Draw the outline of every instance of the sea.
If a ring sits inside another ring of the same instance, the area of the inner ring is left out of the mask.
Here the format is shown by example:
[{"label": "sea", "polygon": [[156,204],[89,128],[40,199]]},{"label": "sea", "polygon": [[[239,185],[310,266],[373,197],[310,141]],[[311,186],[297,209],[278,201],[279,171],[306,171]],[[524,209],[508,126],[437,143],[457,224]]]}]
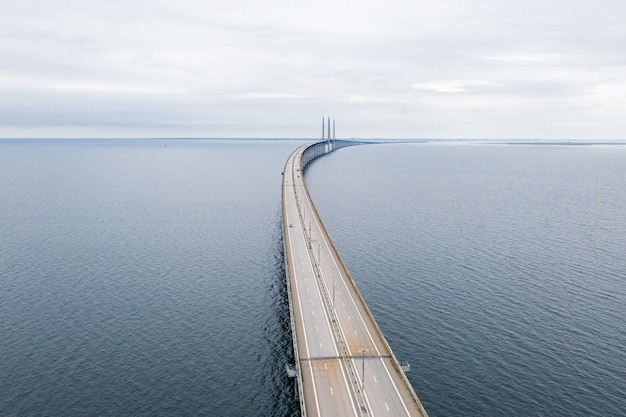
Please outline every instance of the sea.
[{"label": "sea", "polygon": [[[293,383],[284,366],[293,361],[281,231],[281,174],[289,154],[307,140],[164,139],[14,140],[0,140],[0,417],[35,416],[299,416]],[[430,416],[626,416],[626,144],[591,142],[424,141],[416,143],[384,143],[344,148],[313,161],[306,173],[310,193],[330,235],[396,356],[412,366],[407,376]]]}]

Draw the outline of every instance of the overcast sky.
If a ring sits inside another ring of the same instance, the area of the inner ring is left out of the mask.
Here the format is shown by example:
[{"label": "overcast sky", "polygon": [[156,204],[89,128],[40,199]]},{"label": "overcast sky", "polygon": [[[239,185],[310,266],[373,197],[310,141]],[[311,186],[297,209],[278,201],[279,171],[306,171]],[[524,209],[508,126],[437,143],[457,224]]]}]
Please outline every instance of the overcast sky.
[{"label": "overcast sky", "polygon": [[319,0],[315,1],[277,0],[1,0],[0,5],[0,137],[320,137],[322,115],[336,118],[337,137],[432,138],[509,138],[626,139],[626,0]]}]

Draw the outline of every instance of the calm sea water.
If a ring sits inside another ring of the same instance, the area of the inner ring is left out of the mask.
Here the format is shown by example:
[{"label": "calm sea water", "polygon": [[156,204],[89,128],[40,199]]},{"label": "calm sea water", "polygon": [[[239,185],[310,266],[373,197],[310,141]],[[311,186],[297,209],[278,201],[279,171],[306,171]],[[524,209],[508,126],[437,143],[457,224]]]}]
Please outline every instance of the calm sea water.
[{"label": "calm sea water", "polygon": [[626,146],[571,146],[451,145],[416,144],[412,145],[375,145],[343,149],[315,162],[308,173],[309,189],[327,228],[396,355],[413,365],[409,378],[430,416],[626,416]]},{"label": "calm sea water", "polygon": [[299,410],[283,367],[292,357],[282,252],[281,211],[281,172],[288,156],[301,142],[290,141],[64,141],[0,142],[0,416],[295,416]]},{"label": "calm sea water", "polygon": [[[289,153],[303,142],[295,141],[139,140],[124,141],[0,141],[0,416],[293,416],[299,413],[284,367],[292,358],[282,254],[280,198],[281,171]],[[626,277],[626,183],[626,146],[537,146],[412,144],[363,146],[344,149],[315,162],[306,176],[314,199],[330,233],[398,358],[411,362],[409,378],[431,416],[626,416]]]}]

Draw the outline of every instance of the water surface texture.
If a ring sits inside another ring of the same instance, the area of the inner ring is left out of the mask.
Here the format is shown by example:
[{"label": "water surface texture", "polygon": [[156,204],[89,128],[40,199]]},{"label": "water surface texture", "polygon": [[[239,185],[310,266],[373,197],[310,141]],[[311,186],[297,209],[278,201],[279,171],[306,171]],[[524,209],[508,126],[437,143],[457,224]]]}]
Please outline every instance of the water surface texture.
[{"label": "water surface texture", "polygon": [[131,141],[0,141],[0,416],[194,416],[297,415],[298,410],[283,366],[292,356],[282,254],[281,210],[281,171],[288,156],[301,142],[288,141]]},{"label": "water surface texture", "polygon": [[[297,416],[299,410],[283,365],[293,359],[282,254],[281,207],[281,172],[288,156],[302,141],[139,140],[0,141],[0,416]],[[430,416],[626,416],[626,325],[624,321],[626,262],[626,146],[525,146],[466,144],[363,145],[344,149],[313,162],[307,176],[313,199],[331,235],[396,355],[413,366],[408,376]]]},{"label": "water surface texture", "polygon": [[408,360],[413,367],[408,376],[430,416],[626,416],[626,215],[626,146],[526,146],[463,144],[449,145],[417,144],[409,145],[374,145],[343,149],[313,163],[308,176],[311,194],[328,230],[398,359]]}]

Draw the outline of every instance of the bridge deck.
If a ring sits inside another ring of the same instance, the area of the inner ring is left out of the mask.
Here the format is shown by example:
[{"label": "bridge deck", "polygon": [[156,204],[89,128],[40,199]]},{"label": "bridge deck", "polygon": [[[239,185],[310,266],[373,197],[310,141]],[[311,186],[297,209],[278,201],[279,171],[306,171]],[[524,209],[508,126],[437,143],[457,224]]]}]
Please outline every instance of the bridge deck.
[{"label": "bridge deck", "polygon": [[303,164],[309,159],[302,156],[312,146],[306,145],[295,150],[287,161],[283,175],[283,221],[286,263],[292,324],[301,397],[302,416],[427,416],[425,412],[344,265],[318,216],[304,183]]}]

